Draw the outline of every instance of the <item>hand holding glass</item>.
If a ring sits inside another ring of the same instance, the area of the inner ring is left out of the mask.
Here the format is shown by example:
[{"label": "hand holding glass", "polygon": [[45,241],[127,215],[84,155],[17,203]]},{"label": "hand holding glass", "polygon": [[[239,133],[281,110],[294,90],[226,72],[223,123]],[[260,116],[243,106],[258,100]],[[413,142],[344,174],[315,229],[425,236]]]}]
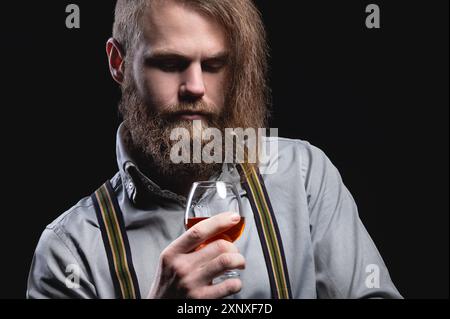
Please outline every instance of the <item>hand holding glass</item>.
[{"label": "hand holding glass", "polygon": [[[209,239],[200,245],[197,249],[200,249],[206,245],[217,240],[222,239],[226,240],[230,242],[235,242],[242,235],[245,225],[245,218],[242,214],[242,206],[239,194],[235,185],[231,183],[217,181],[215,182],[197,182],[193,183],[187,202],[185,216],[185,227],[188,229],[200,222],[215,215],[225,212],[233,212],[238,213],[241,217],[240,222],[227,230]],[[239,272],[234,271],[226,271],[223,275],[218,278],[221,280],[232,278],[239,277]]]}]

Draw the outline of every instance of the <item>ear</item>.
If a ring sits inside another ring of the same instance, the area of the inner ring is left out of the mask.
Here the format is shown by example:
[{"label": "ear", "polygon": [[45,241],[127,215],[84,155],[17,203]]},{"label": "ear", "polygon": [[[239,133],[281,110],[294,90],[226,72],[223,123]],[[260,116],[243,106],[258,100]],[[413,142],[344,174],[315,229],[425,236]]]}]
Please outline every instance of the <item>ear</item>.
[{"label": "ear", "polygon": [[111,74],[113,78],[117,83],[122,84],[124,79],[124,62],[125,56],[121,46],[118,41],[111,37],[106,44],[106,50],[108,58],[109,67]]}]

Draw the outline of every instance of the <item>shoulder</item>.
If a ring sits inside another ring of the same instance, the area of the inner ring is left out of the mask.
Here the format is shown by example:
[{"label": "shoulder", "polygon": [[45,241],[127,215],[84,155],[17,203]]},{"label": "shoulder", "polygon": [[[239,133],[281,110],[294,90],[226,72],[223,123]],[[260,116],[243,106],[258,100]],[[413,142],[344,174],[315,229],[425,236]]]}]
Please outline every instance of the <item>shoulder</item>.
[{"label": "shoulder", "polygon": [[[103,250],[100,231],[92,198],[88,196],[83,198],[76,204],[58,217],[45,228],[41,235],[34,254],[28,278],[27,298],[94,298],[98,295],[93,284],[93,266],[97,267],[100,259],[95,259],[95,265],[87,261],[90,256],[98,256],[98,252]],[[67,277],[68,267],[74,265],[79,267],[81,289],[66,289],[65,284]],[[110,180],[114,190],[118,195],[122,190],[119,173]]]},{"label": "shoulder", "polygon": [[322,160],[327,159],[325,152],[318,147],[312,144],[307,140],[287,138],[283,137],[263,137],[262,139],[264,147],[266,147],[266,153],[269,154],[271,160],[276,159],[276,156],[300,156],[302,159],[310,161],[311,160]]},{"label": "shoulder", "polygon": [[280,171],[289,170],[299,170],[306,184],[313,179],[318,179],[321,175],[325,174],[327,170],[335,168],[323,150],[307,141],[300,139],[294,139],[282,137],[263,137],[263,152],[261,169],[263,173],[265,172],[269,174]]},{"label": "shoulder", "polygon": [[[99,228],[94,205],[91,196],[86,196],[80,200],[74,205],[46,226],[44,233],[49,235],[41,237],[41,241],[59,240],[71,251],[77,250],[82,245],[88,243],[92,240],[96,239],[99,235]],[[118,194],[123,190],[119,172],[110,180],[114,191]]]}]

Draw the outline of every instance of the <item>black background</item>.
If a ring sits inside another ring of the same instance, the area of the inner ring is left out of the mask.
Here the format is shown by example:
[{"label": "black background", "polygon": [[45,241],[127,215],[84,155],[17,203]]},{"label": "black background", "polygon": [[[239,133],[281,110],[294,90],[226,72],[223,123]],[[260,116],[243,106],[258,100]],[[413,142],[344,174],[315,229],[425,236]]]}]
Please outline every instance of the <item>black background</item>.
[{"label": "black background", "polygon": [[[407,298],[448,298],[448,192],[448,132],[449,98],[448,1],[269,1],[256,1],[263,14],[271,46],[271,82],[274,106],[271,127],[278,127],[280,136],[304,139],[323,149],[340,171],[358,205],[361,218],[378,247],[400,292]],[[104,45],[111,33],[114,1],[50,1],[4,2],[0,10],[0,30],[2,137],[2,193],[0,287],[0,298],[24,298],[26,288],[26,278],[36,244],[44,227],[81,198],[88,195],[116,172],[115,137],[118,124],[117,103],[121,93],[109,76]],[[81,30],[70,30],[65,27],[65,8],[68,3],[77,3],[81,9]],[[381,7],[381,30],[365,28],[365,6],[373,2]]]}]

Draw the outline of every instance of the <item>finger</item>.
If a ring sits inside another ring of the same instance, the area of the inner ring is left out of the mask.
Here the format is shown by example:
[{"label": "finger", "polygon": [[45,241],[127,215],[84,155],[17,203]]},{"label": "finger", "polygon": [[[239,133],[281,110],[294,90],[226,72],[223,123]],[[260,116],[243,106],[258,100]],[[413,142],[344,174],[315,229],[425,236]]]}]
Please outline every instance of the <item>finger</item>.
[{"label": "finger", "polygon": [[241,269],[245,269],[245,258],[241,254],[237,253],[225,253],[217,257],[204,266],[204,268],[199,273],[200,278],[198,279],[205,283],[209,283],[213,281],[213,279],[223,274],[226,270]]},{"label": "finger", "polygon": [[238,293],[242,288],[242,283],[240,279],[236,278],[231,278],[219,283],[214,285],[209,285],[205,286],[196,294],[195,298],[202,299],[218,299],[222,298]]},{"label": "finger", "polygon": [[198,246],[207,240],[221,233],[237,224],[240,220],[240,216],[238,214],[230,212],[226,212],[214,216],[196,224],[173,242],[170,246],[171,250],[176,253],[187,253],[193,251]]},{"label": "finger", "polygon": [[190,260],[194,266],[201,266],[209,262],[217,257],[222,254],[229,253],[238,253],[238,248],[232,243],[223,239],[219,239],[206,245],[201,249],[194,252],[190,254]]}]

